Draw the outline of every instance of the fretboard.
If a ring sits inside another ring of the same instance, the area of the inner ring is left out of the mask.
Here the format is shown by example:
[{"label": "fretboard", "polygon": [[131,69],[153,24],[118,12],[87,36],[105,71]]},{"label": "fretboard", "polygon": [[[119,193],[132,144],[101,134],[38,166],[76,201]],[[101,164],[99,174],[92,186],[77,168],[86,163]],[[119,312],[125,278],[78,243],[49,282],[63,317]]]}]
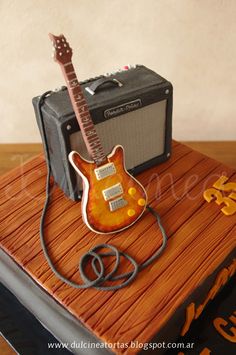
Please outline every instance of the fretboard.
[{"label": "fretboard", "polygon": [[102,163],[106,162],[106,157],[98,135],[97,134],[96,130],[89,111],[86,101],[82,92],[81,87],[78,81],[72,62],[69,62],[65,64],[60,64],[67,84],[69,94],[76,117],[79,124],[82,135],[90,157],[94,160],[97,165],[101,165]]}]

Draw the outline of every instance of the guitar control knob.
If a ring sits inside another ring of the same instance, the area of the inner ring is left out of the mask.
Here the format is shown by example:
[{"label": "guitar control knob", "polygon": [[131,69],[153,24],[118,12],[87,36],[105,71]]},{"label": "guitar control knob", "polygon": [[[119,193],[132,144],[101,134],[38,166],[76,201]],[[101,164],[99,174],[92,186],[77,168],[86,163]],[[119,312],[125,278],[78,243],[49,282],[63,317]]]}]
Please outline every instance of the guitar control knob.
[{"label": "guitar control knob", "polygon": [[134,187],[130,187],[128,190],[129,195],[134,196],[136,193],[136,189]]},{"label": "guitar control knob", "polygon": [[146,203],[145,199],[141,198],[138,200],[138,205],[140,206],[144,206]]},{"label": "guitar control knob", "polygon": [[127,213],[129,217],[130,217],[134,216],[135,212],[135,210],[133,209],[129,209]]}]

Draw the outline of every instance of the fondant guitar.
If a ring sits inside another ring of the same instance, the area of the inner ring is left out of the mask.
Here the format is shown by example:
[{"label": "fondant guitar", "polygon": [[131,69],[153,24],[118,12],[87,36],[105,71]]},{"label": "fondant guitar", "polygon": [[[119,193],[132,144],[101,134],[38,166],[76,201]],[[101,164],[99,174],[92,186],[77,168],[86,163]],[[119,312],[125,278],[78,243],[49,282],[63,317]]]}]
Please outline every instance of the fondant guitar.
[{"label": "fondant guitar", "polygon": [[142,185],[128,173],[125,167],[124,156],[124,148],[120,145],[115,146],[110,154],[106,156],[92,120],[72,63],[72,50],[63,35],[57,36],[49,34],[54,46],[54,58],[60,65],[67,84],[69,94],[76,117],[78,121],[83,138],[92,161],[85,160],[78,152],[72,151],[69,155],[69,159],[76,172],[81,176],[83,183],[82,212],[83,220],[90,229],[98,233],[111,233],[121,231],[135,223],[141,216],[146,208],[147,198],[146,193]]}]

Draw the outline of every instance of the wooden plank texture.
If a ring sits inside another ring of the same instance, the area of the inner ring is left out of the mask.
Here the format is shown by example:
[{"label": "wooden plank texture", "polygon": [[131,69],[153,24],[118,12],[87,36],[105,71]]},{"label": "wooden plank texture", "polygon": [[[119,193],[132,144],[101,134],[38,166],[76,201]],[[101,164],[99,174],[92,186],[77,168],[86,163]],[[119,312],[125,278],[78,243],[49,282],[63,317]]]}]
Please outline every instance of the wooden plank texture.
[{"label": "wooden plank texture", "polygon": [[199,141],[201,142],[195,141],[197,142],[183,142],[187,145],[193,149],[198,151],[204,154],[225,164],[236,169],[236,141]]},{"label": "wooden plank texture", "polygon": [[[208,277],[236,246],[236,215],[227,217],[220,212],[220,207],[213,202],[209,204],[203,199],[203,191],[210,186],[223,174],[229,176],[231,181],[236,181],[236,174],[235,170],[192,150],[184,145],[173,142],[173,154],[170,160],[165,163],[150,169],[140,174],[137,179],[146,187],[151,206],[157,209],[160,214],[169,239],[168,246],[163,255],[149,267],[140,273],[132,285],[116,292],[102,292],[94,289],[78,290],[65,285],[51,271],[43,255],[39,240],[39,220],[44,201],[45,177],[46,171],[43,156],[39,156],[4,176],[0,180],[0,246],[40,285],[100,339],[109,343],[138,341],[144,343],[158,333],[188,296]],[[147,212],[138,223],[121,233],[113,235],[98,235],[92,232],[81,221],[80,203],[69,201],[58,188],[54,187],[45,229],[48,248],[58,270],[68,277],[77,282],[81,281],[78,272],[78,259],[90,248],[100,243],[111,243],[135,258],[139,263],[143,262],[157,250],[161,244],[161,234],[152,215]],[[133,349],[120,349],[118,353],[131,354]],[[120,271],[129,270],[129,265],[123,262]],[[112,267],[113,261],[108,261],[107,267]]]},{"label": "wooden plank texture", "polygon": [[[41,143],[18,143],[12,144],[0,144],[0,176],[12,169],[24,163],[28,160],[37,155],[43,152],[43,148]],[[199,142],[182,142],[191,148],[198,151],[231,167],[236,169],[236,141],[203,141]]]}]

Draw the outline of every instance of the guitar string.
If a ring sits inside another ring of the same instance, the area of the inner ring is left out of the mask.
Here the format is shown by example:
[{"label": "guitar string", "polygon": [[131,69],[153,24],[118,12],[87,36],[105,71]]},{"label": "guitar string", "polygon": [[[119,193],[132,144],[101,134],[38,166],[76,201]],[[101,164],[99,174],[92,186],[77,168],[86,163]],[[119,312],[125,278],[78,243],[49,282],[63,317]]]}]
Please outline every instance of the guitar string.
[{"label": "guitar string", "polygon": [[[81,256],[78,269],[83,282],[80,284],[69,279],[59,272],[52,261],[47,248],[45,239],[44,230],[45,219],[50,201],[50,193],[51,189],[50,184],[50,179],[52,175],[51,168],[48,144],[47,143],[46,132],[43,119],[42,106],[46,97],[50,95],[53,91],[47,91],[39,97],[37,105],[38,117],[44,143],[45,158],[47,167],[46,190],[46,196],[40,220],[40,225],[39,229],[41,246],[45,257],[51,269],[58,278],[70,286],[79,289],[85,289],[93,287],[99,290],[108,291],[114,291],[125,287],[132,283],[137,276],[139,272],[146,268],[160,256],[166,247],[167,243],[167,236],[164,228],[161,222],[161,218],[157,212],[147,204],[146,209],[155,217],[162,236],[162,244],[157,251],[142,264],[138,264],[136,260],[128,254],[122,251],[110,244],[105,243],[97,245]],[[121,263],[121,257],[126,258],[133,266],[133,270],[122,274],[116,274]],[[112,271],[106,274],[103,258],[107,258],[108,257],[115,257],[115,262]],[[88,276],[85,270],[90,264],[97,278],[91,280]],[[107,282],[113,282],[120,280],[124,280],[118,284],[107,285]],[[101,249],[108,249],[108,252],[97,252]],[[55,178],[53,181],[53,187],[55,183]]]}]

